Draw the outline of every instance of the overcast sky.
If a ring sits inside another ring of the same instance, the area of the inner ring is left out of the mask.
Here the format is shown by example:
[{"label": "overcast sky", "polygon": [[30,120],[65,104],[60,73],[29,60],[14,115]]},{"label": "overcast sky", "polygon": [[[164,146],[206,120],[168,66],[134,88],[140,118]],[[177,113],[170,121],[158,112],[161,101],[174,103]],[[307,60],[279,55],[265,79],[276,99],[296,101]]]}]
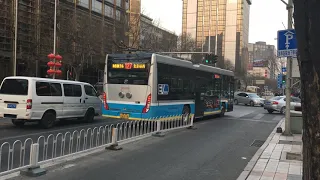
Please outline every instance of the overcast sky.
[{"label": "overcast sky", "polygon": [[[258,41],[264,41],[269,44],[276,45],[276,41],[277,31],[287,28],[287,15],[286,6],[279,0],[253,0],[250,11],[250,18],[249,41],[251,43]],[[156,20],[160,20],[162,27],[180,34],[182,30],[182,0],[142,0],[142,9],[143,13],[147,15]]]}]

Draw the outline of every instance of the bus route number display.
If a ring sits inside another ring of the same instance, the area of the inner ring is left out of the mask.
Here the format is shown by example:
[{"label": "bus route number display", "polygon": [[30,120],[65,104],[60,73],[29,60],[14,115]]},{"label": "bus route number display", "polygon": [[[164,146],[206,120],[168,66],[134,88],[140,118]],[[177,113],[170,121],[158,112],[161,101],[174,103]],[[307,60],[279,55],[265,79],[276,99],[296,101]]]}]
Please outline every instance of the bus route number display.
[{"label": "bus route number display", "polygon": [[112,68],[115,69],[145,69],[146,67],[146,65],[144,64],[140,64],[128,63],[125,63],[121,64],[112,64]]}]

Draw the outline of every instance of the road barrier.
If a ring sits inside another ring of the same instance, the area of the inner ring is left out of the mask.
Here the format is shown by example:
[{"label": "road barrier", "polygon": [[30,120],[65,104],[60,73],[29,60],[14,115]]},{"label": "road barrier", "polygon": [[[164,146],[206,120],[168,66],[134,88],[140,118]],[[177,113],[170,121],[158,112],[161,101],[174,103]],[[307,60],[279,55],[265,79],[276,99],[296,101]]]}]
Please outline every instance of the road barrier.
[{"label": "road barrier", "polygon": [[161,134],[164,132],[177,129],[193,127],[193,122],[194,116],[192,115],[188,116],[188,118],[184,118],[181,114],[177,116],[159,117],[165,120],[157,120],[157,118],[143,121],[129,121],[121,123],[85,129],[77,130],[71,132],[59,133],[55,135],[51,134],[47,136],[41,136],[36,139],[28,138],[23,141],[17,140],[12,143],[6,142],[2,143],[0,147],[0,177],[4,175],[23,170],[20,172],[32,171],[36,168],[39,168],[41,164],[55,161],[87,152],[91,152],[99,148],[118,149],[118,143],[123,143],[129,140],[133,141],[136,139],[143,138],[143,136],[149,136],[153,134]]}]

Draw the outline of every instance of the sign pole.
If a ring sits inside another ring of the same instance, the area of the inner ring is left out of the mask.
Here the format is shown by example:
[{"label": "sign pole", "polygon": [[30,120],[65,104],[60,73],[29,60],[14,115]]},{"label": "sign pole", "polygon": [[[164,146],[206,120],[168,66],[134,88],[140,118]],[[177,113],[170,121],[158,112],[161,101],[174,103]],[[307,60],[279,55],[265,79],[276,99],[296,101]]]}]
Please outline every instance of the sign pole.
[{"label": "sign pole", "polygon": [[[287,57],[287,66],[286,85],[286,101],[285,120],[285,128],[284,135],[291,136],[290,113],[291,91],[291,81],[292,63],[292,57]],[[292,29],[293,7],[293,1],[292,0],[288,0],[287,11],[288,9],[288,29]]]}]

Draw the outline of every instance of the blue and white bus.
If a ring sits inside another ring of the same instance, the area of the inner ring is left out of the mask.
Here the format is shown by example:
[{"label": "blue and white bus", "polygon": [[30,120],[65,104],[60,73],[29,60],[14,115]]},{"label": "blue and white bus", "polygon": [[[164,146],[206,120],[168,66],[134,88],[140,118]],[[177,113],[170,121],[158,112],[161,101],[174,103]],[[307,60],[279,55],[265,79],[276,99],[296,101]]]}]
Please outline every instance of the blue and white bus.
[{"label": "blue and white bus", "polygon": [[201,64],[195,65],[191,62],[153,53],[144,53],[140,52],[132,54],[111,54],[107,55],[106,59],[104,77],[104,89],[102,114],[106,117],[136,120],[145,120],[153,118],[164,118],[170,116],[177,116],[188,117],[193,114],[197,118],[212,115],[224,115],[225,112],[233,111],[234,79],[234,72]]}]

